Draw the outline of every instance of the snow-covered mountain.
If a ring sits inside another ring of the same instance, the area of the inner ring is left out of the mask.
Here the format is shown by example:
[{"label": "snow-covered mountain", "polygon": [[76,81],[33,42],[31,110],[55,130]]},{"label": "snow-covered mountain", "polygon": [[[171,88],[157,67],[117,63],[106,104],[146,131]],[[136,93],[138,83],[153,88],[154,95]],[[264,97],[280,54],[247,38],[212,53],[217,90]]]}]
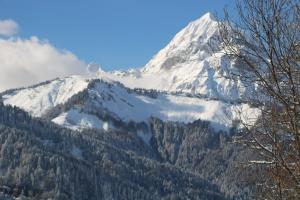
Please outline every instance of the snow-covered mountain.
[{"label": "snow-covered mountain", "polygon": [[[213,128],[217,131],[222,130],[227,131],[238,118],[236,110],[243,110],[244,115],[248,118],[256,117],[256,110],[246,104],[240,103],[241,97],[247,92],[241,81],[229,77],[228,70],[235,70],[234,62],[227,59],[221,49],[217,51],[212,51],[212,45],[215,50],[219,48],[217,40],[218,32],[218,23],[211,14],[207,13],[199,19],[192,22],[177,34],[167,46],[156,54],[143,68],[124,71],[105,72],[100,70],[94,77],[73,76],[51,81],[32,87],[6,92],[2,97],[4,103],[20,107],[37,117],[49,117],[53,122],[72,129],[95,128],[101,129],[118,128],[128,126],[132,122],[136,124],[145,123],[152,117],[167,121],[192,122],[199,119],[211,122]],[[136,127],[136,131],[145,131]]]},{"label": "snow-covered mountain", "polygon": [[249,93],[241,80],[229,76],[229,70],[236,70],[235,63],[226,58],[218,44],[218,35],[217,22],[210,13],[192,22],[175,36],[172,41],[149,61],[143,68],[109,72],[102,71],[97,64],[91,63],[88,67],[88,74],[83,76],[76,75],[47,81],[30,87],[8,90],[0,94],[0,170],[1,174],[0,197],[11,195],[24,195],[37,199],[192,199],[245,199],[252,197],[252,185],[245,182],[243,177],[251,172],[245,174],[236,163],[242,163],[246,160],[252,160],[252,153],[232,142],[239,120],[249,123],[255,122],[259,114],[259,110],[251,106],[242,98]]},{"label": "snow-covered mountain", "polygon": [[133,69],[126,71],[116,71],[112,73],[108,73],[102,72],[101,75],[121,82],[131,88],[141,87],[149,89],[155,89],[167,91],[177,91],[200,95],[206,97],[234,101],[238,100],[247,92],[245,86],[241,81],[233,79],[229,74],[229,70],[236,70],[234,62],[229,60],[221,49],[217,39],[218,35],[218,23],[212,14],[208,13],[200,18],[190,23],[174,37],[168,45],[160,51],[141,69]]}]

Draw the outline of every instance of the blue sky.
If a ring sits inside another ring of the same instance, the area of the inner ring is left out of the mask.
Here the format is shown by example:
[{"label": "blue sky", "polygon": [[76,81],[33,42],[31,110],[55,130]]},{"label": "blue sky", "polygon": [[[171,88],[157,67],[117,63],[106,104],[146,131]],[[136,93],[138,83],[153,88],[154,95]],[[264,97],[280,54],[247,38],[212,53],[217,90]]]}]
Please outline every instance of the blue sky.
[{"label": "blue sky", "polygon": [[168,43],[173,36],[189,22],[200,17],[207,12],[222,14],[222,10],[226,4],[230,9],[234,5],[234,0],[223,1],[219,0],[25,0],[0,0],[0,19],[11,19],[15,21],[19,24],[20,28],[18,36],[24,38],[28,38],[34,35],[41,39],[46,39],[58,49],[66,49],[75,54],[78,58],[87,62],[94,61],[101,64],[105,70],[122,69],[143,66],[154,54]]}]

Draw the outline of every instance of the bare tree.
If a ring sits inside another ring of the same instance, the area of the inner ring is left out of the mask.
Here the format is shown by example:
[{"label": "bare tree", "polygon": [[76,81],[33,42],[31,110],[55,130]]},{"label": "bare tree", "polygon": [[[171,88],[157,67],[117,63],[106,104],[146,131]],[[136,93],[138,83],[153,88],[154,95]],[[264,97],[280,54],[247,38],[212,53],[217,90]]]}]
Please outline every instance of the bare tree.
[{"label": "bare tree", "polygon": [[256,160],[248,160],[248,166],[253,167],[262,168],[265,172],[265,177],[257,177],[256,181],[264,195],[263,199],[300,199],[300,87],[300,0],[238,0],[237,5],[238,17],[230,18],[226,10],[224,20],[219,24],[222,47],[227,55],[234,60],[238,68],[239,73],[232,74],[239,78],[246,85],[253,88],[251,95],[247,97],[247,101],[251,102],[260,108],[260,116],[255,125],[251,124],[243,123],[245,131],[243,137],[238,140],[246,145],[256,153]]}]

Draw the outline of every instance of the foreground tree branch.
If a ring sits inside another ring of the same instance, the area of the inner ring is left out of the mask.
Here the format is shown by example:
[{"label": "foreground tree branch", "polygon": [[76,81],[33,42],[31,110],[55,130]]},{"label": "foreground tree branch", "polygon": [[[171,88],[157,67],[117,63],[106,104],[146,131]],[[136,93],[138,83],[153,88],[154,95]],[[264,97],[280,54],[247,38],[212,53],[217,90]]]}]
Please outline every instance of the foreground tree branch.
[{"label": "foreground tree branch", "polygon": [[[300,199],[300,193],[300,78],[300,0],[238,0],[237,4],[238,16],[237,20],[232,20],[225,10],[225,19],[219,24],[220,32],[220,41],[225,52],[233,61],[234,59],[239,72],[238,78],[243,82],[245,86],[253,88],[251,95],[245,97],[247,102],[257,105],[261,110],[260,119],[254,124],[243,123],[244,131],[243,137],[238,140],[244,144],[255,153],[257,159],[248,161],[248,166],[255,166],[261,168],[265,171],[267,176],[263,178],[257,178],[258,184],[258,196],[267,199]],[[231,75],[236,77],[236,73]],[[264,192],[265,196],[260,195]]]}]

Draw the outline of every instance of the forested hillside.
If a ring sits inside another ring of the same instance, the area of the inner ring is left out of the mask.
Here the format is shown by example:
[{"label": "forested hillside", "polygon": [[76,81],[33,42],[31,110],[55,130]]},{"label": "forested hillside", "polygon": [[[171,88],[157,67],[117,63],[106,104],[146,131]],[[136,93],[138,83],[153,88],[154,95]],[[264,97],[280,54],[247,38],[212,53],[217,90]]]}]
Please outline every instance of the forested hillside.
[{"label": "forested hillside", "polygon": [[230,145],[230,136],[219,133],[211,133],[207,122],[200,121],[186,125],[182,123],[166,123],[153,117],[151,124],[151,130],[154,136],[148,146],[137,135],[124,131],[115,131],[87,130],[78,132],[63,128],[45,120],[30,117],[27,113],[17,108],[0,104],[0,179],[2,195],[16,197],[22,195],[35,199],[45,199],[49,198],[62,199],[205,199],[229,199],[233,197],[241,197],[248,193],[239,189],[237,183],[238,177],[234,174],[235,166],[234,161],[238,155],[239,150]]}]

